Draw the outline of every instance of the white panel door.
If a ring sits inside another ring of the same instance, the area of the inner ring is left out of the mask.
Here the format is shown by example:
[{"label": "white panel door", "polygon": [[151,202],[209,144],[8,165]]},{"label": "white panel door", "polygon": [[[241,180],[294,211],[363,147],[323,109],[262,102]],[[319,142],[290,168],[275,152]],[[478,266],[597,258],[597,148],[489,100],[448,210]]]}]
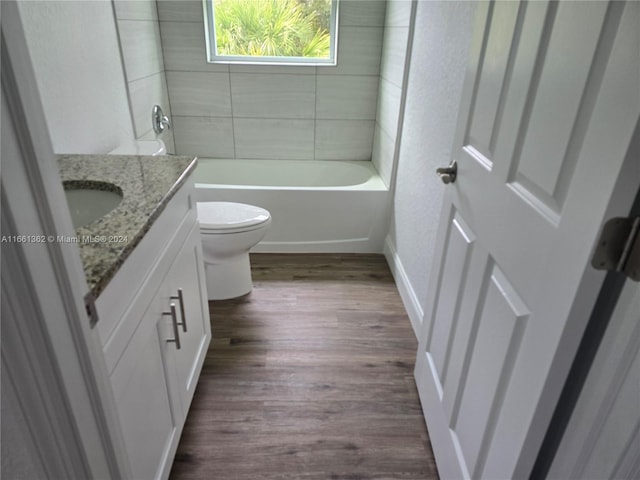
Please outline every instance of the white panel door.
[{"label": "white panel door", "polygon": [[638,47],[640,43],[640,2],[506,2],[480,3],[453,151],[458,164],[458,179],[448,186],[441,216],[434,267],[416,362],[415,375],[441,478],[480,478],[503,479],[528,477],[584,325],[592,302],[579,287],[589,267],[591,252],[619,175],[636,175],[635,185],[640,185],[640,168],[622,172],[623,161],[640,114],[640,75]]}]

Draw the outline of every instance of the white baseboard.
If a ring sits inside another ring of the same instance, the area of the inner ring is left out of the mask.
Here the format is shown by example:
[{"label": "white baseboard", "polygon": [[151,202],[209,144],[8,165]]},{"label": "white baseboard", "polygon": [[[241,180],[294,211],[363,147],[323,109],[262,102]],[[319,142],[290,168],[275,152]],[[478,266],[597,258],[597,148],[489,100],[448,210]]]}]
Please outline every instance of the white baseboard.
[{"label": "white baseboard", "polygon": [[384,255],[388,263],[395,281],[402,300],[417,339],[421,328],[424,311],[421,306],[396,250],[391,238],[387,235],[384,245]]}]

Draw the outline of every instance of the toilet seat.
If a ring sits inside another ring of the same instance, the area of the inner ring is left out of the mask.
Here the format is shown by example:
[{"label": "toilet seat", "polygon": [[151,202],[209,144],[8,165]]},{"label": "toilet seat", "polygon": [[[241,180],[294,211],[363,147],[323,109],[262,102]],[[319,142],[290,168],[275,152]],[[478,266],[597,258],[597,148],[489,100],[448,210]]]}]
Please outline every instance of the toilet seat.
[{"label": "toilet seat", "polygon": [[265,209],[251,205],[232,202],[197,202],[197,216],[200,223],[200,229],[203,234],[229,234],[249,231],[261,228],[271,220],[270,213]]}]

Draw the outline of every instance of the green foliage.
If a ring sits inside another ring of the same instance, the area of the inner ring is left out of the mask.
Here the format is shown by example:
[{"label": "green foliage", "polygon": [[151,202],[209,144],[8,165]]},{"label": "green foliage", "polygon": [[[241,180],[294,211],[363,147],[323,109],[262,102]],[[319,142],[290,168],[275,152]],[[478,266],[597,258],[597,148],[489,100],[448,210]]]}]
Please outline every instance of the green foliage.
[{"label": "green foliage", "polygon": [[314,25],[317,30],[324,30],[328,31],[329,29],[331,13],[331,0],[298,0],[305,13],[305,15],[312,16],[314,20]]},{"label": "green foliage", "polygon": [[[214,0],[217,51],[218,55],[247,56],[275,56],[328,58],[330,46],[329,24],[330,8],[330,0]],[[325,8],[319,10],[318,6]]]}]

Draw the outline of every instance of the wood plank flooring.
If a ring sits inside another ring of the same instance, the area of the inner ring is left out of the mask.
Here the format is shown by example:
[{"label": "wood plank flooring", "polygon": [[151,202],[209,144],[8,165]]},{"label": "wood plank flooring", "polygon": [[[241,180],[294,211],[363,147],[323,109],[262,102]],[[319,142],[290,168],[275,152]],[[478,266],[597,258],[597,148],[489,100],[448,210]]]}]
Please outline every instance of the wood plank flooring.
[{"label": "wood plank flooring", "polygon": [[172,479],[276,480],[385,479],[438,479],[413,377],[414,359],[417,345],[411,326],[384,258],[380,255],[299,255],[255,254],[252,258],[254,291],[244,298],[210,303],[213,338],[180,443],[171,474]]}]

